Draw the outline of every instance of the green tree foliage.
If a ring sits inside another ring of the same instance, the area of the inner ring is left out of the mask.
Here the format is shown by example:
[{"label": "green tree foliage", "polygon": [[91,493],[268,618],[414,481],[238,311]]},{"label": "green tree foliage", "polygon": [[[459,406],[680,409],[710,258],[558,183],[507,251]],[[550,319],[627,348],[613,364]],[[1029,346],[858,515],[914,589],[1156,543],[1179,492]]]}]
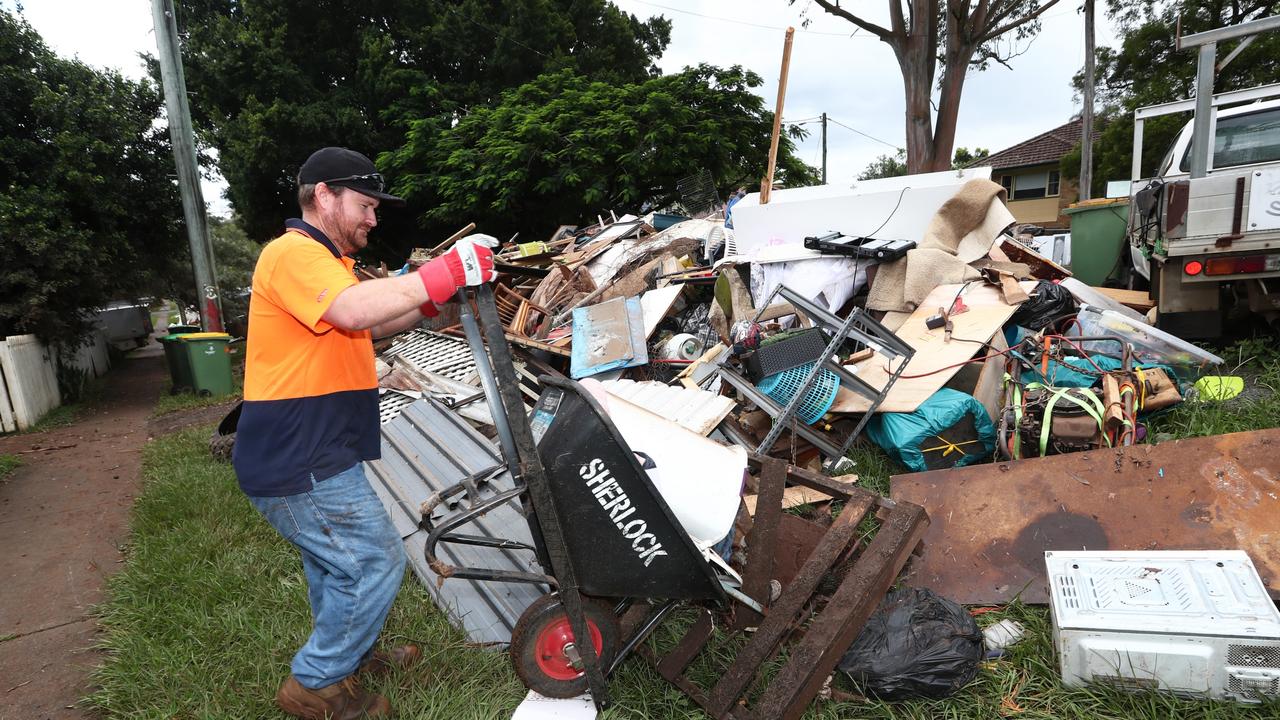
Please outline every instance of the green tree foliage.
[{"label": "green tree foliage", "polygon": [[[677,200],[676,181],[705,167],[722,187],[756,187],[765,170],[773,117],[752,89],[761,85],[760,77],[737,66],[725,69],[702,65],[684,72],[621,85],[592,80],[569,69],[548,73],[504,95],[496,106],[474,108],[450,128],[441,128],[431,119],[414,122],[405,147],[382,158],[398,180],[394,189],[412,203],[427,208],[426,222],[469,219],[491,232],[509,233],[522,228],[553,229],[559,222],[589,218],[613,208],[637,209],[645,202],[657,208]],[[781,138],[777,178],[789,187],[817,183],[817,171],[794,158],[791,138]]]},{"label": "green tree foliage", "polygon": [[906,157],[906,149],[899,149],[895,155],[880,155],[861,173],[857,176],[857,180],[868,180],[903,176],[907,174]]},{"label": "green tree foliage", "polygon": [[975,147],[972,151],[965,147],[958,147],[954,153],[952,163],[952,169],[961,169],[977,163],[989,156],[990,152],[988,148]]},{"label": "green tree foliage", "polygon": [[[879,155],[863,172],[857,176],[858,181],[901,176],[908,174],[906,162],[906,149],[901,149],[894,155]],[[975,147],[972,151],[965,147],[955,149],[952,162],[952,169],[961,169],[976,163],[985,158],[991,153],[988,149]]]},{"label": "green tree foliage", "polygon": [[[1099,48],[1097,62],[1099,136],[1095,142],[1094,197],[1101,196],[1107,180],[1128,179],[1131,175],[1133,112],[1138,107],[1194,97],[1197,49],[1176,49],[1179,18],[1182,34],[1186,35],[1269,16],[1280,14],[1280,3],[1273,0],[1203,0],[1194,4],[1165,0],[1108,0],[1108,15],[1119,26],[1121,41],[1119,48]],[[1280,34],[1273,32],[1259,35],[1251,45],[1216,75],[1215,93],[1272,83],[1280,76]],[[1143,176],[1152,175],[1179,131],[1192,116],[1188,113],[1154,118],[1144,123]],[[1078,177],[1080,154],[1078,147],[1062,160],[1063,177]],[[1232,50],[1239,41],[1232,41],[1218,45],[1219,60]],[[1076,75],[1075,88],[1082,87],[1083,75]]]},{"label": "green tree foliage", "polygon": [[[304,3],[293,0],[177,0],[179,28],[189,34],[183,51],[187,82],[193,96],[193,115],[204,142],[218,151],[220,169],[228,181],[230,200],[250,238],[264,241],[281,228],[281,219],[295,212],[294,174],[309,153],[322,145],[348,146],[373,157],[401,148],[411,120],[420,136],[431,128],[447,128],[474,109],[496,101],[504,90],[527,83],[543,73],[570,69],[597,81],[620,84],[642,81],[658,74],[654,62],[669,42],[670,23],[662,18],[640,21],[604,0],[322,0]],[[412,217],[427,209],[418,205],[406,213],[386,213],[382,238],[413,231]]]},{"label": "green tree foliage", "polygon": [[175,295],[172,281],[189,286],[189,262],[183,238],[173,161],[165,130],[154,125],[162,104],[157,90],[151,83],[135,83],[114,72],[99,72],[77,61],[56,57],[22,18],[0,10],[0,335],[33,332],[47,341],[75,341],[85,327],[85,311],[115,299],[147,294]]}]

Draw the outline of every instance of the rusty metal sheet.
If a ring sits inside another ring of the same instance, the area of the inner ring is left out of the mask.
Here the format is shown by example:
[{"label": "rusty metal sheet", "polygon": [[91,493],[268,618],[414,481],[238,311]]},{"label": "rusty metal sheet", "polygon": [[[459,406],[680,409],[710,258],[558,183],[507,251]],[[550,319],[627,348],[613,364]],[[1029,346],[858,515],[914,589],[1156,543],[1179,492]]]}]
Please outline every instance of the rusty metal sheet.
[{"label": "rusty metal sheet", "polygon": [[1048,600],[1043,552],[1047,550],[1146,550],[1242,549],[1249,554],[1273,598],[1280,598],[1280,428],[1193,439],[895,476],[891,480],[891,497],[925,506],[932,522],[924,538],[922,554],[907,568],[906,583],[928,588],[963,604],[1004,604],[1020,594],[1023,602],[1044,603]]}]

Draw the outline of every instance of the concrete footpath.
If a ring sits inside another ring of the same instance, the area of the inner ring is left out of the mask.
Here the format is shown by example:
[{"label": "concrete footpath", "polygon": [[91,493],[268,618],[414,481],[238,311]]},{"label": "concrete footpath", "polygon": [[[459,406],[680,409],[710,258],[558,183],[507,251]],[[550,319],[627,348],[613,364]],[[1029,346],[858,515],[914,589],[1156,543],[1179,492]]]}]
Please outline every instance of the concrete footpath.
[{"label": "concrete footpath", "polygon": [[148,420],[160,392],[169,384],[162,349],[154,342],[115,366],[102,380],[103,390],[72,425],[40,433],[0,437],[0,453],[21,454],[22,464],[0,487],[0,720],[94,717],[75,705],[90,689],[88,675],[102,657],[95,649],[96,625],[90,609],[103,599],[104,579],[120,567],[131,507],[140,487],[141,450],[148,437]]}]

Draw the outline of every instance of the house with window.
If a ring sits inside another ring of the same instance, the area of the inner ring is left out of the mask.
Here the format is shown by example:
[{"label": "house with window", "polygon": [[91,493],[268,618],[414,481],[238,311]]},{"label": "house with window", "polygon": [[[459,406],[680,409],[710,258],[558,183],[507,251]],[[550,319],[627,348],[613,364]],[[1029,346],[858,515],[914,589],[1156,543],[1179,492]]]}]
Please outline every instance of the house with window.
[{"label": "house with window", "polygon": [[1061,159],[1079,143],[1082,133],[1082,124],[1079,118],[975,162],[974,165],[988,165],[992,167],[991,179],[1005,187],[1008,197],[1007,207],[1019,223],[1030,223],[1049,228],[1067,228],[1070,224],[1068,218],[1060,211],[1078,199],[1075,180],[1062,177],[1060,166]]}]

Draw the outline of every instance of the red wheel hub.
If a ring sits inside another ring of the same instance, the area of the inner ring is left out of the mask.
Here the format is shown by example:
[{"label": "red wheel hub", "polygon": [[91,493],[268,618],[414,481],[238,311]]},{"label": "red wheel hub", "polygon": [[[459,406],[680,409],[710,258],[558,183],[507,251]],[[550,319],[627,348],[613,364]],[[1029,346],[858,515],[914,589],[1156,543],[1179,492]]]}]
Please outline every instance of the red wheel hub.
[{"label": "red wheel hub", "polygon": [[[538,667],[547,677],[560,681],[570,681],[582,676],[584,672],[573,667],[571,660],[565,652],[566,646],[574,643],[574,636],[567,616],[560,616],[549,624],[538,634],[535,645],[535,656]],[[587,623],[595,650],[598,658],[602,649],[602,641],[601,634],[596,624],[588,619]]]}]

